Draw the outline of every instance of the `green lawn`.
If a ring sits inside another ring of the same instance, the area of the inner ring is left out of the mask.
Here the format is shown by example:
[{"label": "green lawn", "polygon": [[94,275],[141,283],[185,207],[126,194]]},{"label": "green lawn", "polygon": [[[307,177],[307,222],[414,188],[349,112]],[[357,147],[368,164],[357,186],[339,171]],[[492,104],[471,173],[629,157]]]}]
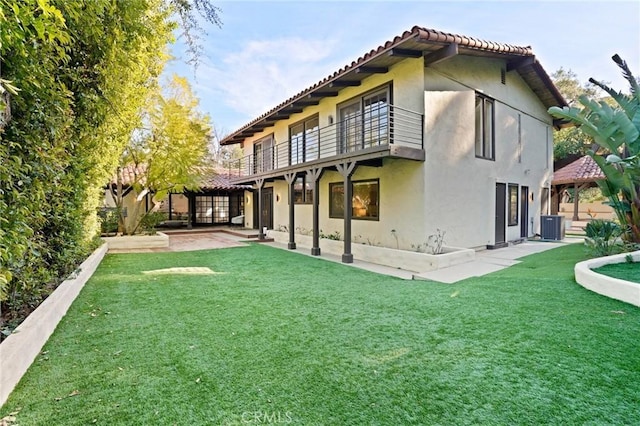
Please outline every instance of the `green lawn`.
[{"label": "green lawn", "polygon": [[640,283],[640,263],[636,262],[632,263],[625,262],[625,263],[606,265],[602,267],[593,270],[598,273],[625,280],[633,282]]},{"label": "green lawn", "polygon": [[[191,252],[107,256],[65,317],[39,357],[0,412],[0,418],[19,409],[16,422],[22,426],[36,424],[177,425],[286,423],[310,425],[491,424],[640,424],[640,309],[584,290],[573,281],[573,264],[585,258],[582,245],[566,246],[528,257],[523,263],[485,277],[469,279],[454,285],[396,279],[260,245],[244,248]],[[174,267],[209,267],[218,275],[164,274],[146,275],[141,272]]]}]

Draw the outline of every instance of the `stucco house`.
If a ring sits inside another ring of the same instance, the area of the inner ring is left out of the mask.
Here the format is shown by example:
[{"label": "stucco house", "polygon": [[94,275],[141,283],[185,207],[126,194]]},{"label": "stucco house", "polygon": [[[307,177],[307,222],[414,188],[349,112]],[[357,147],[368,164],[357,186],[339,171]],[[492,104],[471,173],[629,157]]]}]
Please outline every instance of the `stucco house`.
[{"label": "stucco house", "polygon": [[485,41],[416,26],[378,47],[230,134],[221,144],[240,144],[246,156],[230,165],[232,183],[253,185],[255,194],[245,193],[246,227],[288,230],[290,249],[296,248],[296,234],[313,234],[312,254],[320,254],[319,234],[339,235],[344,241],[343,262],[352,262],[351,242],[363,242],[412,251],[430,235],[444,231],[446,245],[478,249],[499,247],[538,234],[540,214],[548,214],[550,188],[553,172],[553,128],[556,124],[546,110],[551,106],[567,104],[530,48]]}]

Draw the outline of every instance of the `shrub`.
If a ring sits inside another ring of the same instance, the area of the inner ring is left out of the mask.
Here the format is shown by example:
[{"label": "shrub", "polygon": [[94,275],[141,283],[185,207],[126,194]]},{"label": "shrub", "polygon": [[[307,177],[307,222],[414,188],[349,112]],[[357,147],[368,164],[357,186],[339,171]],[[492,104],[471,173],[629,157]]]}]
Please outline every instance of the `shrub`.
[{"label": "shrub", "polygon": [[623,230],[617,223],[607,220],[596,219],[589,222],[585,228],[586,238],[585,243],[591,250],[595,256],[607,256],[622,252],[623,248],[619,238],[623,233]]},{"label": "shrub", "polygon": [[164,220],[166,220],[166,214],[161,212],[155,211],[157,212],[149,212],[142,217],[140,221],[140,227],[143,234],[154,234],[158,225]]}]

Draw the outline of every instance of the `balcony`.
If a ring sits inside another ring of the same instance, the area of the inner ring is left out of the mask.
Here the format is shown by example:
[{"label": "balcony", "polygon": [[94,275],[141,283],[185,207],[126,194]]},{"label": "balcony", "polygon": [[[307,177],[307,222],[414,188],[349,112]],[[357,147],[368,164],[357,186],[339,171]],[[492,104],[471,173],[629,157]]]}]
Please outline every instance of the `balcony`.
[{"label": "balcony", "polygon": [[343,120],[322,128],[315,127],[294,135],[288,140],[275,145],[271,143],[254,144],[254,153],[237,160],[230,160],[228,168],[233,183],[245,182],[262,178],[268,179],[292,172],[302,171],[314,167],[330,167],[345,161],[365,161],[388,157],[424,161],[423,132],[423,115],[393,105],[383,104],[359,113],[350,115]]}]

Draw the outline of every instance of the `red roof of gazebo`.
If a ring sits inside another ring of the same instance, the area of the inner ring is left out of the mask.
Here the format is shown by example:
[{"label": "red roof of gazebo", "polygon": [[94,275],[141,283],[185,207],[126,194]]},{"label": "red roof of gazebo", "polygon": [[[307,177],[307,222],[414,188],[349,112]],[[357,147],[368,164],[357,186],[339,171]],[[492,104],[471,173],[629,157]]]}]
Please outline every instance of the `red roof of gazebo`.
[{"label": "red roof of gazebo", "polygon": [[552,185],[559,185],[575,183],[584,183],[595,182],[605,178],[604,174],[592,157],[587,155],[582,157],[567,165],[555,171],[552,183]]}]

